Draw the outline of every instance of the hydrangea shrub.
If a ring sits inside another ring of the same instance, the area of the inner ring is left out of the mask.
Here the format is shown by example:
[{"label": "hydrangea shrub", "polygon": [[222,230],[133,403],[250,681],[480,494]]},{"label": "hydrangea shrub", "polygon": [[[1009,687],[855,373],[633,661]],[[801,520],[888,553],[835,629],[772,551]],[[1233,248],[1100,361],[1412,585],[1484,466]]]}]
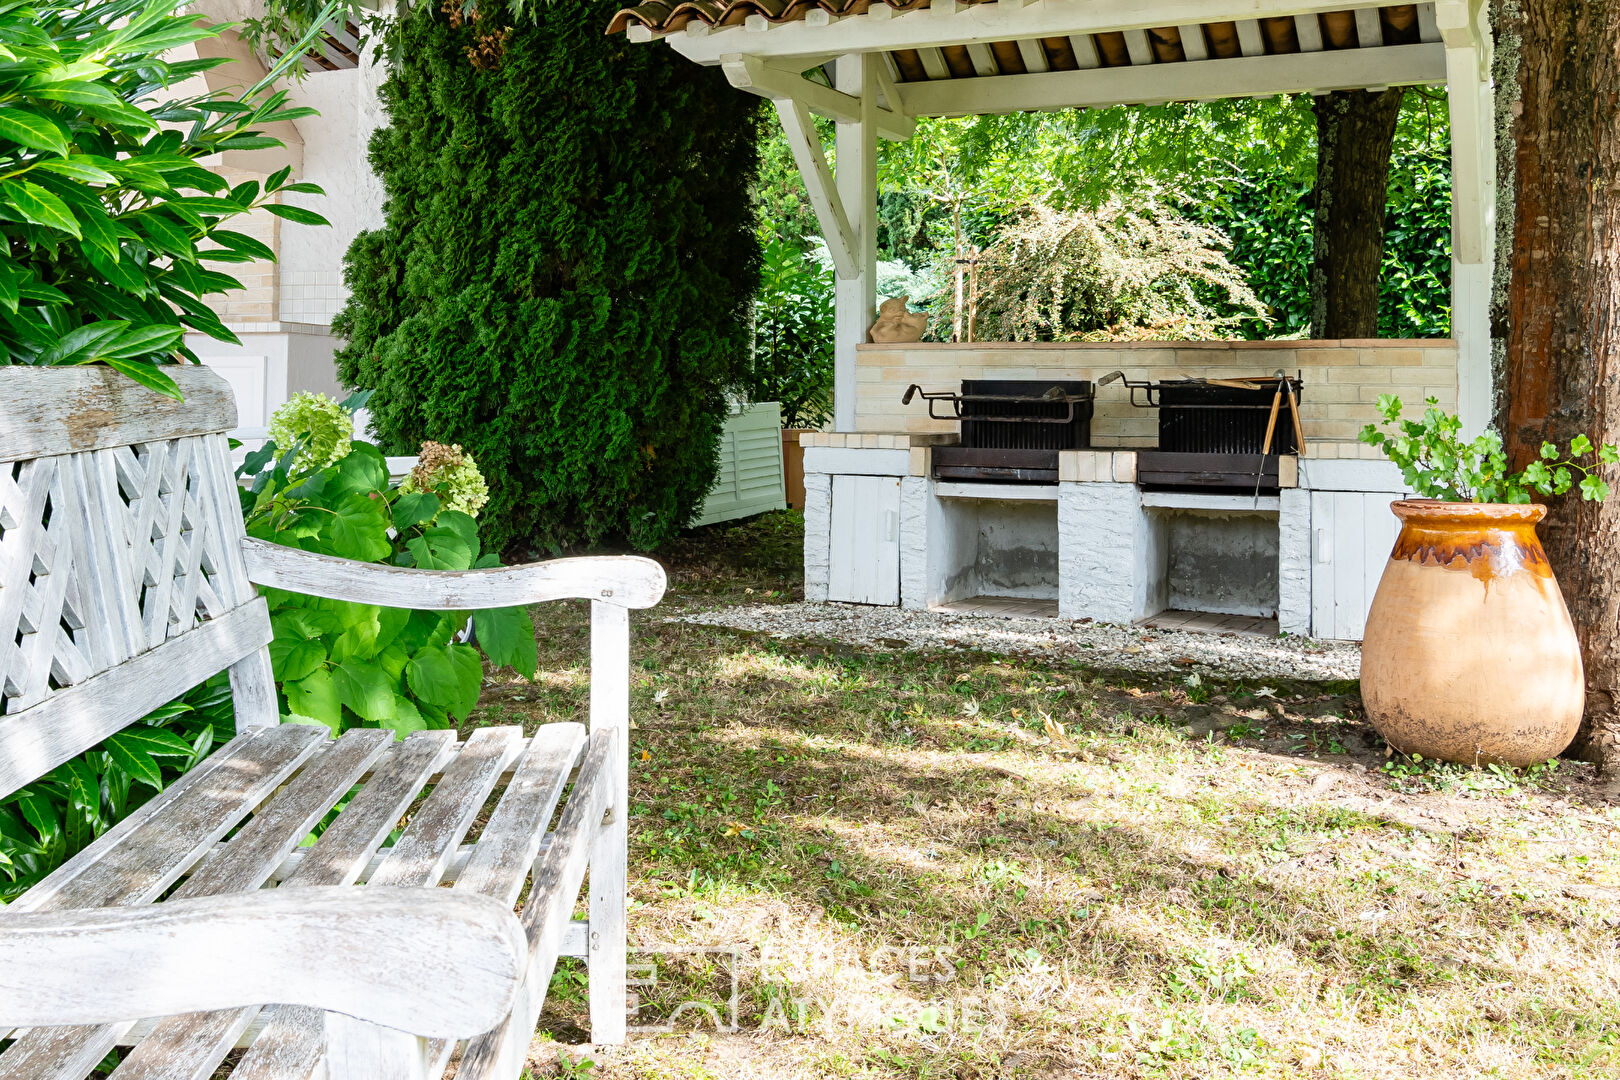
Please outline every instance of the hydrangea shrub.
[{"label": "hydrangea shrub", "polygon": [[[365,400],[361,395],[341,404],[319,395],[301,395],[278,408],[270,430],[281,435],[247,457],[240,472],[246,483],[242,496],[248,534],[271,542],[360,561],[437,570],[463,570],[500,565],[497,556],[483,552],[476,518],[484,482],[470,456],[424,447],[423,463],[406,485],[390,488],[387,462],[377,446],[351,438],[352,412]],[[274,631],[271,654],[281,712],[287,721],[325,724],[335,733],[357,726],[388,728],[403,736],[415,730],[450,727],[466,719],[479,698],[485,659],[532,677],[538,660],[533,623],[522,607],[461,612],[418,612],[307,596],[278,589],[265,589]],[[471,615],[478,646],[456,640]]]}]

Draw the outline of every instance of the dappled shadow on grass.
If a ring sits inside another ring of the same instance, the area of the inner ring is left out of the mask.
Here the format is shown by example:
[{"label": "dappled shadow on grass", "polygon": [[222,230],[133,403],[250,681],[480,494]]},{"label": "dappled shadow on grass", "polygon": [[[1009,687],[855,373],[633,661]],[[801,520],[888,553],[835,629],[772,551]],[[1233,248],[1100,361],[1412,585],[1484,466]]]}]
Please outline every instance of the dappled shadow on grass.
[{"label": "dappled shadow on grass", "polygon": [[[1254,1066],[1337,1075],[1336,1054],[1361,1075],[1473,1075],[1499,1058],[1609,1061],[1600,1032],[1616,1019],[1602,964],[1613,904],[1574,902],[1538,886],[1516,895],[1502,885],[1526,870],[1482,836],[1437,843],[1371,811],[1344,808],[1298,778],[1298,760],[1187,742],[1169,716],[1175,703],[1149,685],[1086,681],[1082,672],[968,656],[863,656],[748,639],[718,630],[640,622],[635,651],[631,848],[632,938],[640,944],[745,945],[744,1027],[772,1019],[771,1001],[809,1002],[759,1053],[834,1053],[881,1072],[921,1076],[944,1060],[960,1075],[1221,1075]],[[485,717],[537,722],[583,714],[582,612],[553,606],[542,623],[543,664],[553,675],[535,686],[502,686],[486,697]],[[583,996],[565,971],[545,1021],[559,1039],[582,1038]],[[895,958],[915,949],[949,962],[949,980],[900,978]],[[983,1003],[983,1030],[961,1029],[964,999]],[[1551,1036],[1526,1021],[1552,1010],[1567,1019]]]}]

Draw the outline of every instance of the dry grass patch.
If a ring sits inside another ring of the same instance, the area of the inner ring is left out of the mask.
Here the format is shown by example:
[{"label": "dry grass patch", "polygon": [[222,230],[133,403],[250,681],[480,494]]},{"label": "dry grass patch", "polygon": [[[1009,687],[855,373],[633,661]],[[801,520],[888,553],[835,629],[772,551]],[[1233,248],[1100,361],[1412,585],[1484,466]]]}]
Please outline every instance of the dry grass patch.
[{"label": "dry grass patch", "polygon": [[[632,756],[632,940],[641,947],[738,947],[738,1034],[718,1033],[691,1007],[677,1021],[678,1033],[588,1052],[589,1069],[552,1047],[586,1037],[583,980],[575,967],[560,968],[532,1060],[533,1074],[620,1078],[849,1077],[1595,1077],[1620,1075],[1619,813],[1583,765],[1516,775],[1389,763],[1348,687],[1205,685],[968,654],[862,654],[823,644],[781,642],[642,616],[636,626]],[[491,687],[477,721],[536,723],[581,715],[585,611],[556,605],[542,613],[543,681]],[[659,955],[657,986],[642,986],[640,1023],[656,1024],[688,1000],[726,1012],[729,969],[709,954]],[[751,588],[791,599],[796,587],[781,561],[748,565],[745,529],[721,546],[736,565],[706,555],[690,588],[677,562],[669,608]],[[768,526],[771,550],[786,547],[777,521]]]}]

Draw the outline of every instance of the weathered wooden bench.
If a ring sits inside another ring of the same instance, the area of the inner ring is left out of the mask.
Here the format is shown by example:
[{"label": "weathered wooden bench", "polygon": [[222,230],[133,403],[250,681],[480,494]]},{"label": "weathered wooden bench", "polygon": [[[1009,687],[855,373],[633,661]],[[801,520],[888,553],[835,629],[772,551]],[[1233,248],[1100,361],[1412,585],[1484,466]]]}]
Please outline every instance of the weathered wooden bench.
[{"label": "weathered wooden bench", "polygon": [[[0,367],[0,797],[16,791],[214,674],[229,670],[238,735],[0,912],[0,1036],[15,1039],[0,1055],[0,1078],[85,1078],[114,1047],[126,1047],[117,1078],[210,1078],[225,1060],[236,1080],[440,1077],[460,1043],[459,1079],[518,1078],[558,956],[586,958],[593,1041],[618,1042],[625,1036],[628,610],[656,604],[666,581],[658,564],[641,558],[580,558],[461,574],[392,568],[323,557],[245,538],[224,432],[237,418],[228,387],[203,367],[179,370],[184,404],[155,395],[106,369]],[[574,598],[591,600],[590,724],[553,723],[526,739],[518,727],[481,728],[461,743],[452,731],[349,731],[333,741],[326,728],[280,723],[268,649],[272,624],[254,583],[353,602],[417,609],[466,610]],[[311,848],[299,845],[345,797],[348,802]],[[465,842],[501,780],[506,787],[472,843]],[[588,919],[572,919],[588,869]],[[571,777],[573,787],[554,830],[546,831]]]}]

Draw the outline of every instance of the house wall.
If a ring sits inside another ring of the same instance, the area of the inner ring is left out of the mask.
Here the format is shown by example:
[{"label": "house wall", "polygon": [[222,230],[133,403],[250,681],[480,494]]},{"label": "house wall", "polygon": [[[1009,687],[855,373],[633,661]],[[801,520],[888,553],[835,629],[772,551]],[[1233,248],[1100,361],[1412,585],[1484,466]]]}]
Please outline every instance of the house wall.
[{"label": "house wall", "polygon": [[[907,387],[915,382],[927,390],[957,389],[963,378],[1096,378],[1118,369],[1134,380],[1163,380],[1190,376],[1227,377],[1299,371],[1304,381],[1300,405],[1302,423],[1312,458],[1374,458],[1378,451],[1356,442],[1363,425],[1375,420],[1374,402],[1383,393],[1399,395],[1410,411],[1421,412],[1423,400],[1432,395],[1449,411],[1457,408],[1457,348],[1451,340],[1406,341],[1152,342],[1132,343],[1008,343],[865,345],[858,350],[856,431],[878,433],[955,433],[957,422],[930,420],[925,402],[900,403]],[[1150,447],[1156,444],[1157,411],[1132,407],[1125,387],[1115,384],[1100,390],[1091,429],[1091,445]]]}]

